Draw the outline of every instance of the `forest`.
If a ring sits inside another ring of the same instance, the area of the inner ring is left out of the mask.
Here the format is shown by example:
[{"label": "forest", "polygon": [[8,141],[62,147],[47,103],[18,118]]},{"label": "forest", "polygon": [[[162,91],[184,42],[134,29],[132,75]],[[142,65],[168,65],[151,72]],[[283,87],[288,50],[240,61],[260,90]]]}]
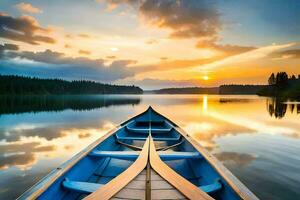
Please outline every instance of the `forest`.
[{"label": "forest", "polygon": [[128,86],[105,84],[101,83],[92,81],[84,80],[78,80],[70,81],[58,79],[44,79],[11,75],[0,75],[0,95],[57,95],[80,94],[140,94],[144,92],[141,88],[134,86]]},{"label": "forest", "polygon": [[265,96],[271,96],[283,98],[295,98],[299,99],[300,97],[300,75],[296,76],[294,75],[290,75],[290,76],[285,72],[280,72],[276,73],[276,76],[273,72],[270,76],[268,80],[268,87],[264,88],[258,92],[258,95]]},{"label": "forest", "polygon": [[265,85],[237,85],[233,84],[235,85],[221,85],[219,88],[219,94],[235,94],[240,95],[255,94],[269,86]]},{"label": "forest", "polygon": [[145,93],[156,94],[218,94],[219,92],[219,88],[217,87],[186,87],[182,88],[166,88],[157,90],[145,91]]}]

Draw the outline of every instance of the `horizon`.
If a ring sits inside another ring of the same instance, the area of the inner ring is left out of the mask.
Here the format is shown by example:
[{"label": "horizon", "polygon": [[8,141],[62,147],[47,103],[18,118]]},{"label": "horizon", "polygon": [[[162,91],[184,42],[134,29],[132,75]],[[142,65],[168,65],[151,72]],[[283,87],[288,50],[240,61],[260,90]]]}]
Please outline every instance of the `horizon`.
[{"label": "horizon", "polygon": [[104,83],[123,85],[135,85],[140,87],[144,90],[185,87],[218,87],[225,84],[266,85],[268,77],[274,72],[285,71],[289,74],[300,75],[300,1],[294,0],[282,1],[278,0],[250,1],[221,1],[195,0],[185,1],[159,0],[155,1],[145,0],[119,0],[115,1],[109,0],[69,1],[59,2],[55,0],[50,2],[33,0],[24,1],[10,0],[2,0],[0,4],[0,74],[7,75],[18,75],[42,78],[57,78],[67,80],[89,80]]},{"label": "horizon", "polygon": [[138,85],[120,84],[116,84],[106,83],[98,81],[81,79],[74,79],[70,80],[61,78],[43,78],[32,76],[26,76],[10,74],[4,75],[0,74],[0,76],[14,76],[20,78],[38,79],[41,80],[57,80],[71,82],[76,81],[80,82],[78,81],[92,82],[100,84],[105,84],[119,86],[126,86],[130,87],[131,86],[138,87],[144,91],[153,91],[169,89],[184,89],[195,88],[208,89],[219,88],[222,86],[266,86],[269,84],[236,84],[232,83],[219,85],[215,86],[192,86],[174,87],[155,88],[153,89],[145,89],[141,87]]}]

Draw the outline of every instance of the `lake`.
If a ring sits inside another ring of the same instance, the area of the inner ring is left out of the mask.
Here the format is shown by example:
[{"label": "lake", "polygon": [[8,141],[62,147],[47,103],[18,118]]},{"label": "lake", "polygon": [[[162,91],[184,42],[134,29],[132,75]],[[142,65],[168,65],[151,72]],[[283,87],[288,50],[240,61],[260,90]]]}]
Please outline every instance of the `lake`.
[{"label": "lake", "polygon": [[254,96],[204,95],[125,95],[121,96],[115,95],[107,96],[92,95],[88,96],[50,96],[0,97],[0,199],[14,199],[45,175],[114,127],[129,118],[146,110],[149,105],[162,114],[174,121],[211,152],[236,176],[261,199],[283,200],[300,199],[300,102],[283,101],[274,99]]}]

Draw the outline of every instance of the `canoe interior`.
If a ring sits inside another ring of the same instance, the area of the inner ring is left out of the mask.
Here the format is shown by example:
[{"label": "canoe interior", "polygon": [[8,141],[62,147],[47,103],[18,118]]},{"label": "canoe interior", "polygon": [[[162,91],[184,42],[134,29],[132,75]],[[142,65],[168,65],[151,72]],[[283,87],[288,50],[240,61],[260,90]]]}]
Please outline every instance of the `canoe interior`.
[{"label": "canoe interior", "polygon": [[[94,148],[84,157],[76,163],[67,171],[58,178],[38,196],[38,199],[81,199],[90,193],[80,192],[64,187],[63,183],[67,180],[72,181],[88,183],[106,184],[125,170],[135,161],[137,152],[133,149],[120,143],[120,141],[129,145],[133,145],[137,147],[142,147],[149,134],[151,126],[151,134],[154,140],[156,147],[161,153],[161,159],[172,169],[198,187],[203,187],[217,182],[221,184],[221,188],[216,191],[208,194],[213,198],[219,200],[230,200],[241,199],[240,197],[206,160],[176,129],[177,125],[156,112],[150,107],[147,111],[121,124],[120,128],[106,139],[100,143]],[[37,184],[35,187],[43,187],[45,180]],[[26,192],[20,199],[26,196]],[[175,154],[178,152],[184,153],[182,154]],[[113,154],[115,151],[117,155]],[[48,176],[51,178],[51,174]]]}]

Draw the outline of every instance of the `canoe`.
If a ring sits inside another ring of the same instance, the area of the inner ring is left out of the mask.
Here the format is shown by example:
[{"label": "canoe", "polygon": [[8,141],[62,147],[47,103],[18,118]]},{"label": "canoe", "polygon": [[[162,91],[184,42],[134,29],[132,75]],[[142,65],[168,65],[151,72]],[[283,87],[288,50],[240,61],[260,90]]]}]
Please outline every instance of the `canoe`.
[{"label": "canoe", "polygon": [[124,122],[90,145],[61,166],[57,168],[24,193],[17,199],[88,199],[169,199],[238,200],[242,199],[247,200],[255,200],[259,199],[213,156],[177,125],[167,118],[157,112],[150,106],[146,111]]}]

